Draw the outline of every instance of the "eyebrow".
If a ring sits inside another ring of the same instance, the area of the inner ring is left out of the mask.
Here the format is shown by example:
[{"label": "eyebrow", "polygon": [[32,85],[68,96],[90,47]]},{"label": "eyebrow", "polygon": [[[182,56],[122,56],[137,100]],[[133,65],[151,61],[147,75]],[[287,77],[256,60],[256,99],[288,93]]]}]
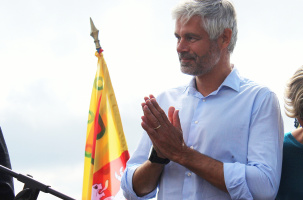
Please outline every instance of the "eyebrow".
[{"label": "eyebrow", "polygon": [[[192,33],[187,33],[183,36],[188,37],[193,37],[198,38],[202,38],[200,35]],[[176,33],[173,34],[177,37],[180,37],[180,35]]]},{"label": "eyebrow", "polygon": [[194,37],[201,38],[201,36],[197,34],[191,33],[187,33],[186,32],[185,37]]}]

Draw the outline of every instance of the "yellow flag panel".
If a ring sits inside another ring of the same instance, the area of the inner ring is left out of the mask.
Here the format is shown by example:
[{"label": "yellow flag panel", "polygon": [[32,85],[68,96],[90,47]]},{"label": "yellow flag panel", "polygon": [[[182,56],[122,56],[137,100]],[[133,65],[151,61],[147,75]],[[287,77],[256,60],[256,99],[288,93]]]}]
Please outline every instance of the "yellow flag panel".
[{"label": "yellow flag panel", "polygon": [[101,50],[95,54],[98,59],[97,71],[95,77],[91,98],[87,128],[85,154],[82,200],[102,200],[108,197],[124,198],[122,192],[120,189],[120,184],[121,178],[126,166],[126,163],[129,158],[128,149],[124,134],[120,115],[113,88],[111,82],[107,66]]}]

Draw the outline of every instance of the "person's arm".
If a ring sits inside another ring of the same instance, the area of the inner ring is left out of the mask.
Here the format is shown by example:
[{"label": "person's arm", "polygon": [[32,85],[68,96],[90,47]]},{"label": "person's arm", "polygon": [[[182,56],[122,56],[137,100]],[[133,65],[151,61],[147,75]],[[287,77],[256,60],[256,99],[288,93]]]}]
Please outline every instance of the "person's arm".
[{"label": "person's arm", "polygon": [[[139,199],[150,199],[155,197],[157,192],[157,184],[156,186],[153,191],[152,191],[144,196],[138,196],[134,190],[133,181],[134,183],[133,178],[135,173],[139,172],[136,176],[140,174],[140,170],[137,169],[142,165],[143,166],[145,162],[149,162],[148,159],[149,154],[152,144],[147,134],[143,133],[139,143],[135,151],[130,158],[127,163],[127,166],[123,174],[121,181],[121,188],[123,189],[123,193],[126,199],[130,200],[134,199],[138,200]],[[150,173],[148,172],[143,174],[142,182]]]},{"label": "person's arm", "polygon": [[137,168],[133,175],[132,184],[133,182],[133,189],[137,196],[141,197],[146,195],[153,191],[157,186],[162,172],[164,167],[164,164],[151,163],[149,160],[147,161]]},{"label": "person's arm", "polygon": [[199,176],[206,180],[213,185],[223,191],[227,192],[227,191],[224,179],[223,167],[223,163],[219,161],[205,155],[197,151],[187,147],[187,150],[181,154],[179,159],[174,161],[182,165]]},{"label": "person's arm", "polygon": [[[223,163],[206,156],[194,150],[190,149],[184,144],[177,111],[173,111],[173,123],[170,122],[163,111],[159,106],[153,96],[146,100],[146,105],[144,105],[144,114],[142,126],[148,134],[154,146],[157,147],[157,152],[162,154],[167,158],[184,166],[192,171],[218,188],[229,193],[232,199],[274,199],[279,186],[282,158],[283,130],[283,124],[278,101],[274,93],[267,91],[258,97],[256,101],[250,124],[251,128],[249,137],[247,163]],[[160,125],[159,129],[153,130]],[[169,119],[171,114],[168,113]]]},{"label": "person's arm", "polygon": [[[223,163],[207,156],[186,146],[184,142],[178,113],[179,111],[170,106],[168,113],[168,118],[155,99],[151,94],[150,98],[145,98],[146,102],[142,105],[143,107],[144,115],[142,118],[142,126],[149,136],[152,142],[158,153],[171,160],[182,165],[223,191],[227,192],[224,179],[223,167]],[[161,125],[159,129],[154,129],[160,125]]]},{"label": "person's arm", "polygon": [[280,181],[282,164],[282,154],[284,130],[283,129],[283,121],[281,115],[278,99],[274,93],[269,91],[265,92],[260,92],[255,101],[250,123],[250,130],[248,143],[247,164],[241,163],[224,163],[224,172],[225,180],[229,193],[235,200],[243,195],[249,196],[254,199],[274,199],[278,190]]}]

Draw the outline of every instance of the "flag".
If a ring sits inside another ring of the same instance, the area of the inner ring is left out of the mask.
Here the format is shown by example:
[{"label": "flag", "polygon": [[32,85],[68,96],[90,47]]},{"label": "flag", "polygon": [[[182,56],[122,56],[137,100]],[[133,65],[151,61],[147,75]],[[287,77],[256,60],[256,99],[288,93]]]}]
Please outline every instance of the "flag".
[{"label": "flag", "polygon": [[98,59],[97,70],[94,81],[89,110],[86,139],[83,183],[82,200],[103,200],[107,198],[110,199],[125,199],[120,188],[121,179],[126,166],[126,163],[129,158],[129,154],[127,145],[124,134],[118,107],[106,63],[103,56],[101,47],[95,54]]}]

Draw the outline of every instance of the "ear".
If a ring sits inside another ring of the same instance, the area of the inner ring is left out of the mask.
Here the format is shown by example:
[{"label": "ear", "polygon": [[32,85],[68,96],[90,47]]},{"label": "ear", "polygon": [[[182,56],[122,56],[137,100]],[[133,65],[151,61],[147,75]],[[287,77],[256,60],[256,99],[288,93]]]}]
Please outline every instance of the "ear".
[{"label": "ear", "polygon": [[223,49],[227,48],[230,43],[232,35],[232,30],[230,28],[226,28],[221,35],[222,36],[219,36],[218,44],[221,49]]}]

